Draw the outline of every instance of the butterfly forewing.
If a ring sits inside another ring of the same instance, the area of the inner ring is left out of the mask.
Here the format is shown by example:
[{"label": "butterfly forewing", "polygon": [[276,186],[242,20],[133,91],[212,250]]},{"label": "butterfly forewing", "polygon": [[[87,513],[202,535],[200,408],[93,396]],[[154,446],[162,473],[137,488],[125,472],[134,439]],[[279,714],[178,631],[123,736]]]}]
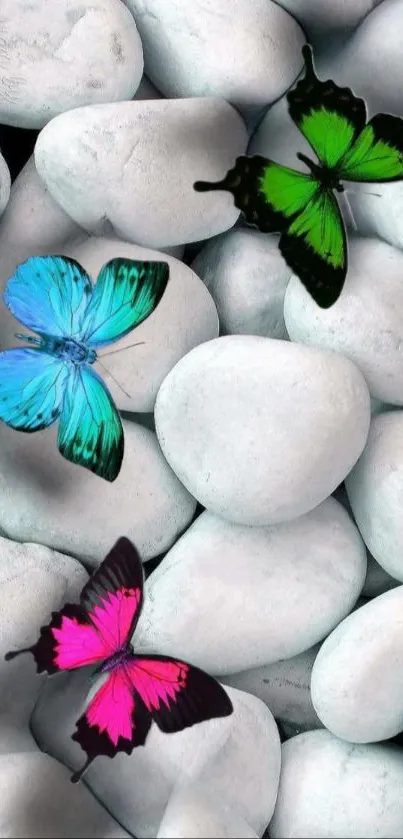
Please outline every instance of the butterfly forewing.
[{"label": "butterfly forewing", "polygon": [[353,145],[345,154],[339,163],[339,176],[341,180],[361,182],[385,182],[403,179],[403,122],[401,118],[386,114],[378,114],[370,120]]},{"label": "butterfly forewing", "polygon": [[4,301],[16,319],[35,332],[43,336],[66,337],[74,337],[80,330],[84,313],[92,292],[92,284],[88,275],[76,260],[63,256],[34,256],[18,266],[13,276],[8,281],[4,295]]},{"label": "butterfly forewing", "polygon": [[146,262],[121,258],[116,258],[104,265],[100,272],[85,314],[82,330],[82,339],[92,347],[100,347],[120,339],[150,316],[160,301],[165,290],[169,277],[169,265],[165,262]]},{"label": "butterfly forewing", "polygon": [[355,96],[350,89],[337,86],[332,80],[320,81],[314,71],[311,46],[305,45],[303,52],[305,63],[305,75],[287,95],[290,116],[309,143],[322,164],[329,168],[337,168],[339,162],[364,128],[366,121],[366,108],[363,100]]},{"label": "butterfly forewing", "polygon": [[32,646],[16,653],[9,653],[5,658],[10,659],[22,652],[31,652],[36,662],[38,672],[45,671],[49,674],[93,664],[97,664],[117,653],[122,646],[129,643],[141,610],[143,593],[143,574],[142,565],[136,548],[127,538],[121,537],[82,590],[79,604],[65,604],[62,610],[52,613],[50,624],[41,627],[39,640]]},{"label": "butterfly forewing", "polygon": [[121,537],[83,589],[80,600],[82,606],[88,613],[91,621],[101,634],[105,634],[111,642],[115,652],[130,640],[133,633],[141,611],[143,599],[143,567],[138,552],[132,543],[126,537]]}]

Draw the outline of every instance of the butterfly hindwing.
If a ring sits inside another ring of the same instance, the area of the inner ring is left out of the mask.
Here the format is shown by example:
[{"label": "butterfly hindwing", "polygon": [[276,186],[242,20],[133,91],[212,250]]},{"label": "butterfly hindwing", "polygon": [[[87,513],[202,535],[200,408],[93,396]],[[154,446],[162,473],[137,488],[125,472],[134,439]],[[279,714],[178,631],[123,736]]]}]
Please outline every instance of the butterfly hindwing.
[{"label": "butterfly hindwing", "polygon": [[108,389],[96,372],[87,365],[83,364],[75,367],[67,382],[59,424],[58,437],[58,446],[61,454],[69,460],[88,469],[108,481],[114,481],[119,473],[123,457],[124,445],[123,430],[121,420]]},{"label": "butterfly hindwing", "polygon": [[3,351],[0,355],[0,419],[16,430],[27,432],[39,431],[53,424],[59,416],[64,395],[64,390],[68,375],[67,365],[62,361],[34,348],[16,348]]},{"label": "butterfly hindwing", "polygon": [[233,710],[231,701],[219,683],[206,673],[184,662],[169,657],[147,656],[133,656],[109,674],[106,680],[98,690],[77,723],[72,739],[79,743],[87,755],[86,763],[72,778],[73,782],[77,782],[96,756],[105,755],[112,757],[122,751],[130,755],[136,746],[144,745],[153,719],[164,733],[174,733],[206,720],[231,714]]},{"label": "butterfly hindwing", "polygon": [[366,121],[366,107],[363,100],[355,96],[350,89],[337,86],[332,80],[322,81],[317,78],[313,65],[312,48],[306,44],[302,49],[305,62],[305,75],[287,95],[290,116],[313,149],[322,164],[329,168],[335,168],[343,156],[364,128]]},{"label": "butterfly hindwing", "polygon": [[291,218],[303,209],[315,193],[318,185],[316,179],[311,176],[281,165],[261,156],[257,155],[252,157],[242,156],[238,157],[234,168],[230,170],[222,181],[216,183],[196,182],[194,186],[197,191],[226,190],[232,193],[235,204],[242,212],[247,222],[256,226],[263,232],[280,232],[287,229]]},{"label": "butterfly hindwing", "polygon": [[347,269],[347,247],[345,229],[340,210],[335,198],[330,190],[318,190],[306,207],[295,219],[280,239],[279,248],[287,263],[305,286],[316,302],[323,308],[330,308],[339,297],[345,280]]},{"label": "butterfly hindwing", "polygon": [[113,342],[123,337],[135,327],[149,317],[159,303],[164,292],[169,278],[169,265],[165,262],[147,262],[120,258],[116,258],[104,265],[100,272],[85,314],[82,329],[81,339],[91,347],[99,347]]},{"label": "butterfly hindwing", "polygon": [[88,275],[76,260],[63,256],[34,256],[18,266],[13,276],[8,281],[4,295],[4,301],[15,318],[37,333],[45,336],[66,337],[74,337],[80,329],[84,312],[92,292],[92,284]]}]

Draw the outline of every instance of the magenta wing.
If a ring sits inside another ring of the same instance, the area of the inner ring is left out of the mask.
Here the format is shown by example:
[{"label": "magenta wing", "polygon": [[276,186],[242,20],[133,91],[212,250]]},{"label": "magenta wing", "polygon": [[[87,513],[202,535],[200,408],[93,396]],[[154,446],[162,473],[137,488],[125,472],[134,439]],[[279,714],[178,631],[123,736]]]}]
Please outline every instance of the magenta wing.
[{"label": "magenta wing", "polygon": [[119,752],[130,754],[136,746],[144,744],[153,719],[163,732],[173,733],[208,719],[230,715],[233,710],[232,703],[224,690],[216,680],[204,672],[184,662],[167,657],[147,656],[132,656],[110,673],[106,681],[98,691],[77,723],[75,732],[72,737],[88,755],[83,767],[73,775],[72,782],[78,781],[94,759],[101,755],[113,757]]},{"label": "magenta wing", "polygon": [[115,653],[130,639],[141,610],[143,589],[143,573],[141,561],[135,548],[129,540],[123,537],[119,539],[82,591],[79,605],[67,604],[58,612],[52,612],[50,624],[41,627],[39,640],[32,646],[19,651],[7,653],[6,660],[10,660],[21,653],[30,652],[34,656],[38,672],[46,671],[50,675],[63,670],[68,670],[99,663]]}]

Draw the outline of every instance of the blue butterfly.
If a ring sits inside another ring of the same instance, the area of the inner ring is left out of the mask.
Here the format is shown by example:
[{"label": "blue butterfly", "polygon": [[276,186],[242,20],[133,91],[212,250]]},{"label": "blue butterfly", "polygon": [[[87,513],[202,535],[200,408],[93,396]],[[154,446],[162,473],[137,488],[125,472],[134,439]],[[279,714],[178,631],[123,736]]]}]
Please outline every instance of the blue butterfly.
[{"label": "blue butterfly", "polygon": [[95,287],[88,275],[78,262],[65,256],[35,256],[20,265],[7,284],[3,299],[14,317],[41,337],[15,335],[36,347],[10,349],[0,353],[0,419],[13,428],[26,433],[45,429],[59,419],[58,449],[65,458],[90,470],[108,481],[114,481],[120,472],[124,448],[122,423],[109,391],[98,374],[91,367],[97,359],[96,349],[119,340],[148,317],[157,306],[165,290],[169,277],[169,265],[164,262],[146,262],[115,258],[102,267]]}]

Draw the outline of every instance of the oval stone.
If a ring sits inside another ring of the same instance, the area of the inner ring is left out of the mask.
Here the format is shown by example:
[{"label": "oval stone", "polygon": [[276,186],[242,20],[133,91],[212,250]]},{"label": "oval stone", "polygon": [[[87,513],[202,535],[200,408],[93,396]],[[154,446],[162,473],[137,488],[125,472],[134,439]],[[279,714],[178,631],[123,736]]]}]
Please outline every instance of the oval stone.
[{"label": "oval stone", "polygon": [[334,499],[328,499],[313,511],[290,522],[270,527],[247,527],[230,523],[207,512],[203,513],[173,547],[147,581],[144,608],[137,635],[136,646],[147,652],[158,650],[169,655],[179,655],[212,673],[227,674],[290,658],[307,649],[326,636],[353,607],[362,587],[366,570],[366,551],[358,531],[346,512]]},{"label": "oval stone", "polygon": [[353,745],[338,739],[325,729],[300,734],[282,745],[282,768],[279,791],[274,815],[269,827],[269,836],[273,839],[344,839],[401,839],[403,832],[403,810],[401,804],[401,793],[403,782],[403,749],[393,745]]},{"label": "oval stone", "polygon": [[164,455],[184,485],[207,509],[234,522],[250,525],[267,525],[292,519],[314,508],[329,495],[350,471],[364,447],[368,432],[370,416],[369,394],[363,376],[350,361],[336,354],[263,337],[231,335],[204,343],[183,357],[167,376],[158,393],[155,408],[156,430]]},{"label": "oval stone", "polygon": [[403,586],[398,587],[375,598],[343,620],[324,642],[313,666],[311,685],[312,700],[316,711],[324,725],[337,736],[350,741],[360,743],[381,741],[390,738],[403,730],[403,636],[402,632]]}]

